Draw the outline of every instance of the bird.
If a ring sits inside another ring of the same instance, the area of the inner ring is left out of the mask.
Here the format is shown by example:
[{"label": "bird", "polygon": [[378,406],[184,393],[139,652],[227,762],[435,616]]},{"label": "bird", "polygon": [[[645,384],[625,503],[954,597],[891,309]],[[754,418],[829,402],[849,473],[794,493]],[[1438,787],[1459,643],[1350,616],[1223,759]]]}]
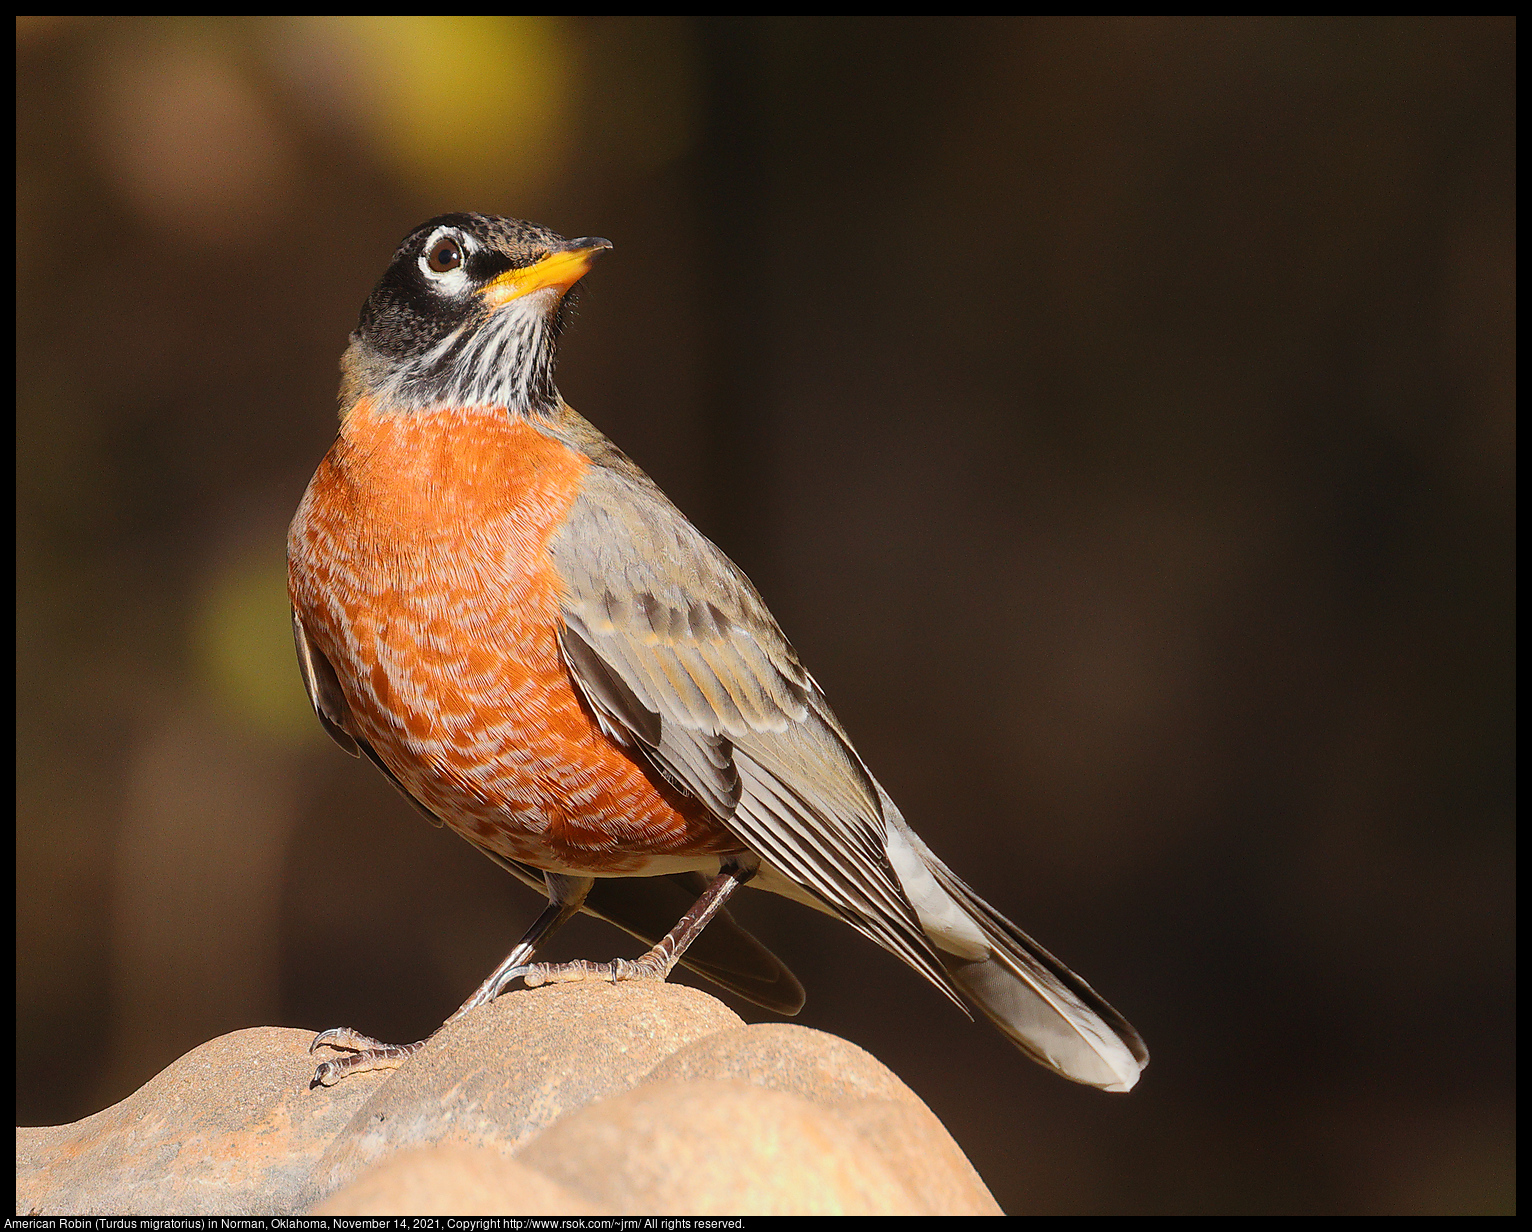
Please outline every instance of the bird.
[{"label": "bird", "polygon": [[[976,1006],[1026,1055],[1070,1080],[1117,1093],[1133,1088],[1149,1058],[1138,1032],[1089,985],[976,894],[924,844],[867,766],[754,586],[631,459],[564,401],[554,382],[556,354],[576,285],[611,243],[597,236],[569,239],[526,221],[475,213],[447,213],[412,229],[363,306],[341,362],[338,435],[310,481],[288,531],[288,585],[298,665],[320,725],[346,753],[368,759],[432,823],[449,828],[549,901],[518,944],[439,1031],[521,980],[526,987],[586,980],[664,980],[678,962],[762,1007],[791,1016],[804,1004],[804,989],[780,959],[732,919],[724,904],[742,884],[775,893],[837,918],[902,959],[965,1012]],[[530,961],[540,944],[578,911],[607,920],[652,947],[638,959],[551,964]],[[395,1046],[342,1026],[318,1034],[309,1051],[338,1054],[318,1064],[311,1087],[401,1064],[427,1041]]]}]

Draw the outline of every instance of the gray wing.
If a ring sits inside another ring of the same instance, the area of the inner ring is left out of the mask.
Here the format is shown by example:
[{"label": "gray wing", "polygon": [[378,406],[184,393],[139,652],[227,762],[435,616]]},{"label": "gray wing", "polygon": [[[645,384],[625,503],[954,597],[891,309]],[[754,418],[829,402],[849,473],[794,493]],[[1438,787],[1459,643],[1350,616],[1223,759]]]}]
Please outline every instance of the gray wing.
[{"label": "gray wing", "polygon": [[295,608],[291,610],[294,639],[300,670],[309,699],[323,728],[343,750],[353,757],[361,756],[357,741],[350,732],[350,710],[339,681],[330,662],[309,640],[301,618]]},{"label": "gray wing", "polygon": [[560,647],[574,679],[609,736],[643,753],[670,782],[698,799],[748,847],[864,934],[906,960],[961,1004],[887,858],[885,820],[874,784],[827,705],[748,579],[680,513],[639,469],[618,455],[594,465],[550,549],[564,586]]}]

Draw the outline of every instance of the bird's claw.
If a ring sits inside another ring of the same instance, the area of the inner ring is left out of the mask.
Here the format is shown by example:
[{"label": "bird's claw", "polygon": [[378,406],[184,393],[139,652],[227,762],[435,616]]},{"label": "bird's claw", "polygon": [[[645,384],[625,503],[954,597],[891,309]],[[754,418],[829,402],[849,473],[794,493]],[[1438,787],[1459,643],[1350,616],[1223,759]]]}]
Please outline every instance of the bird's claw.
[{"label": "bird's claw", "polygon": [[425,1041],[407,1045],[388,1044],[343,1027],[326,1030],[315,1037],[308,1048],[311,1054],[323,1046],[346,1052],[351,1055],[321,1062],[316,1069],[309,1088],[333,1085],[344,1078],[355,1074],[396,1068],[421,1048]]},{"label": "bird's claw", "polygon": [[386,1049],[392,1046],[347,1027],[337,1027],[325,1031],[316,1036],[307,1050],[312,1054],[322,1047],[329,1047],[339,1051],[362,1052]]}]

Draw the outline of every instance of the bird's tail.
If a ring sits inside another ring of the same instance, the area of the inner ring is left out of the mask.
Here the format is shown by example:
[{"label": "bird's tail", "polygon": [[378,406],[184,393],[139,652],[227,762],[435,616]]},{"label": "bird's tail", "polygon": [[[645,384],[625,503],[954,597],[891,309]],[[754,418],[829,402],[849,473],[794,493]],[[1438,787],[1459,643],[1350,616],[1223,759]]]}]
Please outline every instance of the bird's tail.
[{"label": "bird's tail", "polygon": [[951,981],[1027,1055],[1071,1080],[1118,1093],[1132,1089],[1148,1061],[1148,1051],[1135,1029],[1082,979],[985,902],[937,858],[907,824],[880,787],[889,827],[889,857]]}]

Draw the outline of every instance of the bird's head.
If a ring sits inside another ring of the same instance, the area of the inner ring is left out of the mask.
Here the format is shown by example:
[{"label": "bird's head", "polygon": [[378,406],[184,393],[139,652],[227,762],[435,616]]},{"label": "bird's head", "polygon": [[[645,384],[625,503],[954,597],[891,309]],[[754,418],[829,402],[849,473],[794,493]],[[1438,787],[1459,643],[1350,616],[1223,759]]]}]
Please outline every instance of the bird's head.
[{"label": "bird's head", "polygon": [[403,411],[441,405],[502,405],[517,413],[550,411],[559,403],[553,379],[557,337],[562,327],[567,294],[610,241],[595,237],[566,240],[543,227],[517,220],[472,213],[452,213],[433,218],[406,235],[379,284],[368,297],[342,363],[341,408],[343,416],[361,397],[371,398],[378,409]]}]

